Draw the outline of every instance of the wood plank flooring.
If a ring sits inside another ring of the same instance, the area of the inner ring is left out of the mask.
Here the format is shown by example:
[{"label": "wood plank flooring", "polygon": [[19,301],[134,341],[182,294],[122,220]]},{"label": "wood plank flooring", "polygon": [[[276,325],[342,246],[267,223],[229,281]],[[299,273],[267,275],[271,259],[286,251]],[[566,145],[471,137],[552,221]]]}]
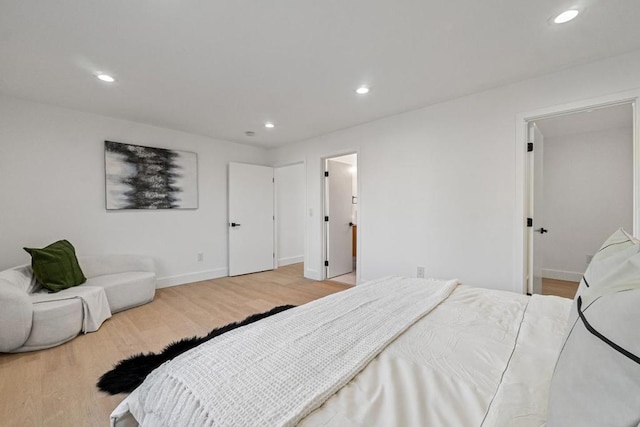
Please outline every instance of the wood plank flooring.
[{"label": "wood plank flooring", "polygon": [[553,295],[574,299],[579,283],[567,281],[552,279],[543,278],[542,289],[542,295]]},{"label": "wood plank flooring", "polygon": [[79,336],[70,342],[47,350],[17,354],[0,354],[0,426],[108,426],[109,414],[126,395],[109,396],[98,391],[95,386],[97,379],[118,361],[135,353],[159,350],[171,341],[187,336],[207,334],[212,328],[242,319],[251,314],[268,310],[276,305],[289,304],[299,305],[350,287],[334,282],[317,282],[303,278],[302,264],[295,264],[272,271],[230,278],[223,278],[158,290],[152,303],[113,315],[97,332]]}]

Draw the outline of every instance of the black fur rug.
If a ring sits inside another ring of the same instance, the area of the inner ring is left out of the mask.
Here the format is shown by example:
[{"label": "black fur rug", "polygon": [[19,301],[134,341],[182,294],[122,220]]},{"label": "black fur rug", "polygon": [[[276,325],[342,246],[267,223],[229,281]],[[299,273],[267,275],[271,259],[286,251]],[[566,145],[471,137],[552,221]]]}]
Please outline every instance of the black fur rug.
[{"label": "black fur rug", "polygon": [[100,390],[110,394],[127,393],[131,392],[142,383],[148,374],[165,362],[215,337],[237,328],[241,327],[294,307],[293,305],[282,305],[274,308],[267,312],[254,314],[239,322],[232,323],[222,327],[214,329],[207,335],[203,337],[194,336],[190,338],[184,338],[168,345],[159,353],[152,352],[145,354],[141,353],[122,360],[115,365],[113,369],[107,372],[99,379],[97,386]]}]

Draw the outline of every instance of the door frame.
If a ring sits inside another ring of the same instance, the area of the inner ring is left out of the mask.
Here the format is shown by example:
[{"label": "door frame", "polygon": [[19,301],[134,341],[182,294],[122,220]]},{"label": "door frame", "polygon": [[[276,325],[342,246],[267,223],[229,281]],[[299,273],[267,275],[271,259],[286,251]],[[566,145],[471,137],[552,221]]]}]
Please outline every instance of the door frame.
[{"label": "door frame", "polygon": [[638,108],[640,96],[640,88],[599,97],[554,106],[522,113],[516,115],[515,180],[515,196],[514,237],[513,249],[514,255],[514,280],[513,291],[524,294],[528,292],[527,274],[530,258],[528,243],[528,236],[529,230],[526,224],[529,208],[530,193],[529,182],[529,172],[526,147],[529,137],[528,133],[529,123],[538,120],[594,109],[624,104],[631,104],[633,117],[633,234],[637,236],[640,231],[640,136],[638,130],[638,123],[640,123],[640,113]]},{"label": "door frame", "polygon": [[[303,216],[304,220],[303,233],[303,277],[304,275],[304,270],[306,254],[305,255],[307,244],[307,223],[306,219],[307,201],[307,195],[306,174],[307,176],[306,164],[307,163],[303,160],[293,162],[276,166],[273,166],[274,172],[274,179],[275,177],[275,169],[278,169],[303,164],[303,171],[305,179],[304,192],[304,206]],[[274,180],[274,214],[275,218],[274,223],[274,270],[279,267],[278,258],[279,260],[279,252],[278,248],[279,239],[278,232],[279,216],[277,208],[278,185],[278,181]]]},{"label": "door frame", "polygon": [[360,283],[361,271],[361,261],[362,257],[361,246],[361,222],[362,214],[360,200],[361,202],[360,155],[359,150],[355,149],[340,151],[333,154],[324,156],[320,158],[321,190],[321,204],[322,210],[319,216],[321,231],[322,229],[321,250],[321,260],[320,273],[321,280],[327,280],[327,270],[324,265],[327,255],[327,226],[324,220],[327,210],[327,199],[326,182],[324,174],[326,170],[326,161],[338,157],[354,154],[356,155],[356,167],[358,171],[357,180],[358,202],[358,220],[356,238],[356,285]]},{"label": "door frame", "polygon": [[[528,252],[525,269],[525,276],[526,282],[525,286],[527,294],[533,294],[535,277],[533,261],[534,261],[534,240],[536,236],[534,234],[536,223],[540,220],[536,220],[535,205],[536,198],[535,195],[535,183],[531,181],[536,177],[535,170],[535,155],[537,147],[535,145],[539,144],[533,137],[532,132],[534,128],[542,136],[544,142],[544,136],[534,121],[527,121],[527,142],[534,144],[534,153],[528,156],[526,167],[527,167],[527,207],[525,211],[525,216],[534,218],[534,223],[532,227],[525,226],[527,230],[525,231],[526,235],[525,247]],[[540,280],[542,280],[542,274],[540,274]]]}]

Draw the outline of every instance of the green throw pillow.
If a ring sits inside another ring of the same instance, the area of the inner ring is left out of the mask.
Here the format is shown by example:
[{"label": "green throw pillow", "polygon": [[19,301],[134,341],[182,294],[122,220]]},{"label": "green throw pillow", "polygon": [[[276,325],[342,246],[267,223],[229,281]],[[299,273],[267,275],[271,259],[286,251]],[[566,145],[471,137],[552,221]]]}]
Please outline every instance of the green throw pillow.
[{"label": "green throw pillow", "polygon": [[65,289],[82,284],[87,280],[80,267],[72,244],[66,240],[60,240],[42,249],[30,248],[24,248],[32,257],[32,268],[35,276],[43,286],[53,292],[58,292]]}]

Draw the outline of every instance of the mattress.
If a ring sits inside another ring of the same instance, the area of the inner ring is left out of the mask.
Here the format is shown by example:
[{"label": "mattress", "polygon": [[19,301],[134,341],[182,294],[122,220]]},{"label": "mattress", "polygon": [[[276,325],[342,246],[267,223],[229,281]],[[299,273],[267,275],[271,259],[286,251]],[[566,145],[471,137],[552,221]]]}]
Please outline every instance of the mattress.
[{"label": "mattress", "polygon": [[[448,298],[392,342],[346,385],[300,422],[303,427],[326,426],[415,426],[463,426],[545,426],[549,384],[562,340],[571,302],[564,298],[536,295],[529,297],[512,293],[458,285]],[[115,427],[135,426],[145,416],[139,404],[136,390],[115,409],[111,417],[111,425]]]}]

